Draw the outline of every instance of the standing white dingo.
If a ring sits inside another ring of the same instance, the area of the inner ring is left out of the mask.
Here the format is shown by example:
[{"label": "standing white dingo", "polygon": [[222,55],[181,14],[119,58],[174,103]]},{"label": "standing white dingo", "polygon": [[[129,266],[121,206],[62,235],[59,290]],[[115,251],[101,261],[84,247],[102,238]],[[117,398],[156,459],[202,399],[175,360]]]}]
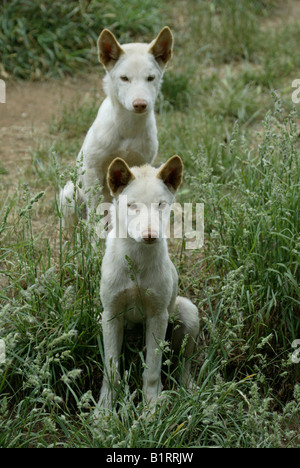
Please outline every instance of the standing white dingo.
[{"label": "standing white dingo", "polygon": [[157,154],[158,145],[154,106],[166,65],[172,55],[173,41],[172,33],[168,27],[164,27],[153,42],[149,44],[139,43],[132,43],[120,45],[113,34],[107,30],[103,30],[98,39],[98,49],[99,59],[105,67],[107,73],[104,79],[104,86],[107,96],[100,107],[96,119],[88,132],[78,156],[79,171],[78,184],[76,190],[72,181],[68,182],[60,194],[60,205],[63,218],[63,227],[70,229],[74,223],[75,208],[89,201],[88,213],[97,206],[99,196],[92,195],[94,186],[100,186],[104,201],[111,201],[110,194],[106,186],[106,171],[112,160],[118,155],[127,161],[129,165],[139,165],[153,162]]},{"label": "standing white dingo", "polygon": [[190,367],[195,342],[199,328],[198,310],[187,298],[177,297],[178,276],[175,267],[169,258],[166,234],[171,208],[177,188],[181,184],[183,165],[179,156],[173,156],[160,169],[147,165],[130,169],[124,160],[117,158],[108,167],[107,183],[113,197],[112,228],[107,238],[105,255],[103,259],[100,291],[103,308],[102,322],[105,358],[105,371],[99,404],[108,408],[112,408],[119,379],[119,361],[122,347],[124,322],[144,323],[146,327],[146,364],[143,376],[143,389],[146,401],[154,404],[162,389],[161,378],[162,351],[160,345],[165,339],[168,322],[170,318],[179,324],[174,327],[171,345],[177,353],[181,347],[184,337],[188,335],[184,353],[185,364],[182,378],[185,385],[191,384]]}]

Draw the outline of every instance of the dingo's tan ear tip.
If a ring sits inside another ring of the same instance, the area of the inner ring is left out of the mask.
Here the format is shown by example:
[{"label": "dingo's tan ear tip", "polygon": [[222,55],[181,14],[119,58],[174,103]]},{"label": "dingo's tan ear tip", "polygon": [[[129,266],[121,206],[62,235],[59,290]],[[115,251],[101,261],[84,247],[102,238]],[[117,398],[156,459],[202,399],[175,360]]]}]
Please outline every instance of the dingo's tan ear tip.
[{"label": "dingo's tan ear tip", "polygon": [[176,154],[172,156],[169,160],[178,162],[183,168],[183,163],[182,158],[178,155]]},{"label": "dingo's tan ear tip", "polygon": [[110,30],[106,28],[102,30],[99,36],[99,39],[106,35],[107,34],[112,34]]},{"label": "dingo's tan ear tip", "polygon": [[173,34],[171,28],[169,26],[165,25],[160,32],[161,33],[165,33],[169,34],[173,39]]},{"label": "dingo's tan ear tip", "polygon": [[102,30],[98,38],[98,43],[101,39],[102,40],[106,38],[112,38],[116,40],[117,42],[117,40],[114,34],[107,28],[106,28]]},{"label": "dingo's tan ear tip", "polygon": [[119,157],[115,157],[110,164],[110,166],[108,167],[110,167],[116,164],[123,164],[127,166],[127,164],[125,160],[123,158]]},{"label": "dingo's tan ear tip", "polygon": [[168,187],[172,192],[176,192],[178,188],[182,182],[183,167],[183,163],[181,157],[177,155],[175,155],[168,159],[168,160],[161,168],[158,173],[157,178],[162,179],[163,181]]},{"label": "dingo's tan ear tip", "polygon": [[103,29],[100,34],[97,41],[98,50],[100,50],[102,43],[107,40],[112,40],[113,38],[116,39],[112,32],[111,31],[107,29]]},{"label": "dingo's tan ear tip", "polygon": [[98,56],[99,60],[104,66],[108,68],[113,66],[119,58],[124,52],[116,38],[112,32],[108,29],[104,29],[100,34],[97,42],[98,52]]},{"label": "dingo's tan ear tip", "polygon": [[175,167],[183,172],[184,166],[182,159],[179,155],[176,154],[169,158],[170,159],[166,162],[168,163],[173,167]]},{"label": "dingo's tan ear tip", "polygon": [[172,56],[174,39],[171,29],[167,26],[164,26],[157,36],[151,44],[150,46],[149,53],[152,53],[157,61],[163,66],[165,66]]},{"label": "dingo's tan ear tip", "polygon": [[126,187],[131,180],[135,179],[135,177],[127,164],[123,159],[118,157],[114,159],[111,163],[108,168],[107,175],[107,184],[112,194],[115,195]]}]

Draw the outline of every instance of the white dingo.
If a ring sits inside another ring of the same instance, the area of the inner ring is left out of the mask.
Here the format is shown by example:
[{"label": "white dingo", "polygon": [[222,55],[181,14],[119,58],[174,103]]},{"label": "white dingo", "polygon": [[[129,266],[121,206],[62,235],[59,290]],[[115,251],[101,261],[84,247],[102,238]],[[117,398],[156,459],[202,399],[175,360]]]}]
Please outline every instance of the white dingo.
[{"label": "white dingo", "polygon": [[[107,184],[113,198],[112,228],[107,237],[105,254],[103,259],[100,291],[103,308],[102,322],[105,358],[105,369],[99,404],[107,408],[112,408],[120,376],[118,371],[123,338],[124,322],[144,323],[146,327],[146,352],[145,369],[143,375],[143,389],[146,401],[154,404],[162,390],[161,377],[162,351],[160,345],[165,340],[167,327],[170,318],[179,324],[174,330],[171,342],[174,351],[180,351],[184,336],[188,335],[184,352],[184,370],[182,374],[183,383],[188,386],[193,385],[190,373],[191,358],[199,328],[198,310],[188,299],[177,296],[178,277],[175,267],[169,258],[167,242],[165,234],[175,193],[182,180],[183,165],[180,156],[173,156],[160,169],[148,165],[130,168],[122,158],[116,158],[109,166],[107,176]],[[122,231],[122,237],[119,236],[118,230]]]},{"label": "white dingo", "polygon": [[159,91],[166,65],[172,55],[173,43],[173,37],[169,28],[165,26],[150,44],[140,43],[132,43],[120,45],[114,35],[107,29],[103,30],[98,39],[98,51],[99,59],[106,69],[106,75],[104,79],[104,86],[107,96],[100,107],[97,117],[87,134],[77,159],[79,167],[78,183],[76,189],[70,180],[60,192],[60,205],[63,221],[63,228],[70,229],[74,224],[74,219],[76,208],[85,203],[87,207],[87,214],[97,207],[99,196],[93,194],[95,187],[100,187],[104,202],[111,201],[110,194],[106,186],[106,172],[109,165],[116,156],[120,156],[127,161],[130,166],[154,162],[158,148],[157,131],[154,110],[155,101]]}]

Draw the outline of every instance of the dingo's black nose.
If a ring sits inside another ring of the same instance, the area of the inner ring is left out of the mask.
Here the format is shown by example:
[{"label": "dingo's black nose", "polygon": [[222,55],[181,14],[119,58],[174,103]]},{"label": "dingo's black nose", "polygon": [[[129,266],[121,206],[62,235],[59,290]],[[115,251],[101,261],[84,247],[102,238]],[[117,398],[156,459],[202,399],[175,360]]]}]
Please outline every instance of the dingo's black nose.
[{"label": "dingo's black nose", "polygon": [[145,111],[147,107],[147,101],[145,100],[139,99],[135,99],[133,103],[133,107],[135,111],[136,112],[141,113]]},{"label": "dingo's black nose", "polygon": [[142,237],[143,241],[147,243],[151,243],[155,242],[158,238],[158,233],[156,231],[152,230],[146,230],[142,232]]}]

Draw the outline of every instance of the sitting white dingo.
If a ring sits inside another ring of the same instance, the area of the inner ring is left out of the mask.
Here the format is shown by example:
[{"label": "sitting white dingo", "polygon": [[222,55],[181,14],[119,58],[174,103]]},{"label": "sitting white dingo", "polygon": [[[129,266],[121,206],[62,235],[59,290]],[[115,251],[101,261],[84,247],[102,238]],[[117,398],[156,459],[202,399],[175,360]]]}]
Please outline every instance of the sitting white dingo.
[{"label": "sitting white dingo", "polygon": [[114,208],[112,212],[112,229],[109,233],[106,242],[106,249],[103,261],[100,293],[103,306],[102,322],[105,357],[105,370],[99,404],[111,409],[114,402],[115,392],[120,378],[119,371],[119,362],[123,339],[124,321],[146,324],[146,366],[143,375],[143,389],[146,401],[154,404],[162,389],[161,376],[162,352],[159,346],[165,338],[169,319],[175,319],[179,326],[175,327],[171,345],[179,352],[184,336],[189,335],[184,352],[185,364],[183,375],[183,384],[190,385],[190,362],[199,328],[198,310],[188,299],[177,296],[178,275],[175,268],[169,257],[165,233],[168,225],[171,207],[176,191],[182,180],[183,165],[179,156],[173,156],[160,168],[155,168],[149,165],[129,168],[125,161],[118,157],[108,167],[107,182],[113,198]]},{"label": "sitting white dingo", "polygon": [[99,59],[106,69],[106,75],[104,79],[104,89],[107,95],[99,109],[97,117],[87,134],[77,158],[79,171],[76,190],[73,182],[69,181],[60,193],[60,204],[62,216],[63,227],[70,230],[74,224],[74,216],[78,207],[85,203],[88,215],[98,205],[99,195],[92,193],[95,186],[100,187],[104,201],[111,201],[110,193],[106,186],[106,175],[107,169],[112,160],[118,155],[127,161],[130,166],[154,162],[158,148],[157,131],[154,110],[155,101],[159,91],[166,65],[172,55],[173,41],[172,33],[168,27],[164,27],[153,42],[149,44],[141,43],[132,43],[120,45],[113,34],[105,29],[98,38],[98,51]]}]

